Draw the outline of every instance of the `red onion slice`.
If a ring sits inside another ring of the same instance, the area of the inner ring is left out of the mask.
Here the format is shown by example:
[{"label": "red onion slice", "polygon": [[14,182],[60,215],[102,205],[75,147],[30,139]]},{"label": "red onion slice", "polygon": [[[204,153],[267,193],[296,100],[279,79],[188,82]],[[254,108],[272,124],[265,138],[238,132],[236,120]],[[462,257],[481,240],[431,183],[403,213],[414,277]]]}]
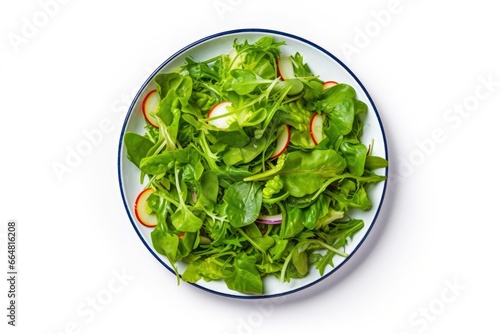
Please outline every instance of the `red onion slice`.
[{"label": "red onion slice", "polygon": [[263,224],[281,224],[282,222],[282,214],[278,214],[278,215],[269,216],[265,215],[260,215],[257,219],[256,221]]}]

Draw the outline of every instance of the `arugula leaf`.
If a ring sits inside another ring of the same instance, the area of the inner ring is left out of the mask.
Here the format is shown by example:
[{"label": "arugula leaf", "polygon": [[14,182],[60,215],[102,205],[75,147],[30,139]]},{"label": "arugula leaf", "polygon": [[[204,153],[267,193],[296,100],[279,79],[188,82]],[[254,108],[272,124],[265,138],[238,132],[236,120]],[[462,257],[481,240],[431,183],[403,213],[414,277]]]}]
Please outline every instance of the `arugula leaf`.
[{"label": "arugula leaf", "polygon": [[215,60],[211,59],[207,61],[201,62],[195,62],[192,58],[186,58],[186,63],[180,68],[183,70],[188,71],[190,77],[196,80],[211,80],[215,81],[219,80],[219,76],[217,72],[212,68],[208,65]]},{"label": "arugula leaf", "polygon": [[265,79],[271,79],[276,77],[276,60],[279,56],[281,52],[280,47],[286,43],[282,42],[278,42],[268,35],[251,44],[246,40],[240,44],[235,41],[233,46],[236,52],[231,61],[232,61],[231,69],[240,68],[254,71],[256,74]]}]

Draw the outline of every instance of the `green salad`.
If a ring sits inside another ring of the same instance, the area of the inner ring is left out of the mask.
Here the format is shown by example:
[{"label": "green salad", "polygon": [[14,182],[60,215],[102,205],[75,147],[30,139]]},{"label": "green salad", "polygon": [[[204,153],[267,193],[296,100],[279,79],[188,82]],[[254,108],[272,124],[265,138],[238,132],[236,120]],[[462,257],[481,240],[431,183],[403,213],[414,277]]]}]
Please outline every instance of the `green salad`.
[{"label": "green salad", "polygon": [[[360,141],[363,130],[363,121],[368,109],[365,103],[357,99],[355,90],[347,84],[321,80],[311,69],[299,53],[284,57],[279,50],[285,43],[267,35],[252,43],[234,41],[232,51],[207,60],[198,60],[188,57],[179,69],[170,73],[159,73],[154,77],[155,88],[148,93],[142,104],[145,121],[144,133],[128,132],[123,136],[127,157],[141,172],[140,181],[145,187],[135,203],[135,213],[141,223],[151,228],[151,239],[155,250],[166,257],[180,280],[188,282],[223,280],[229,289],[245,294],[260,295],[265,293],[264,276],[273,275],[283,282],[304,277],[313,269],[323,275],[336,256],[346,257],[345,246],[364,225],[363,221],[350,216],[350,209],[369,210],[372,206],[367,190],[370,185],[387,179],[384,175],[377,175],[374,170],[388,166],[384,158],[372,155],[372,143],[367,146]],[[178,263],[187,263],[181,274]]]}]

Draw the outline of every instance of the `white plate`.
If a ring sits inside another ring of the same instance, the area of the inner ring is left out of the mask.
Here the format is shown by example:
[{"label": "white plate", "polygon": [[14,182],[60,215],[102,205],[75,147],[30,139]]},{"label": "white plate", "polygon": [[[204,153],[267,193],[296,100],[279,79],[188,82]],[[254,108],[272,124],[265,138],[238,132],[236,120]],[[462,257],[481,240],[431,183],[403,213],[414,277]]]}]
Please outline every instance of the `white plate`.
[{"label": "white plate", "polygon": [[[321,47],[300,37],[277,31],[258,29],[244,29],[222,32],[202,39],[187,46],[169,58],[155,70],[141,88],[133,101],[126,117],[120,138],[118,163],[119,181],[122,196],[126,210],[131,222],[139,237],[155,258],[169,270],[174,273],[166,258],[155,251],[152,245],[150,234],[153,229],[145,227],[138,222],[133,213],[134,201],[144,186],[139,183],[139,170],[127,159],[122,137],[127,132],[143,133],[145,122],[140,109],[141,104],[147,92],[155,88],[153,79],[159,72],[169,72],[183,64],[186,57],[190,56],[199,61],[211,58],[230,51],[236,38],[240,43],[246,39],[251,43],[264,36],[273,36],[276,40],[285,41],[287,45],[281,47],[282,55],[294,55],[297,51],[302,55],[314,74],[319,76],[324,81],[333,80],[351,85],[357,91],[357,98],[367,104],[368,109],[362,141],[367,144],[374,140],[373,154],[387,159],[387,152],[386,141],[381,120],[373,102],[368,93],[356,76],[336,57]],[[194,285],[207,291],[226,296],[242,298],[262,298],[279,296],[301,290],[310,286],[331,275],[344,263],[349,260],[364,241],[374,224],[382,204],[386,187],[386,182],[380,182],[369,188],[369,195],[373,205],[371,210],[364,212],[360,211],[352,212],[353,217],[364,220],[365,224],[364,228],[358,232],[345,250],[349,255],[346,259],[339,256],[334,258],[334,268],[329,267],[321,277],[316,269],[312,270],[307,277],[300,279],[295,279],[288,283],[283,283],[271,276],[267,277],[264,282],[265,291],[263,296],[249,296],[228,289],[224,282],[206,282],[201,280]],[[376,172],[387,177],[387,169]],[[180,274],[186,267],[179,264]],[[175,277],[170,283],[175,286]]]}]

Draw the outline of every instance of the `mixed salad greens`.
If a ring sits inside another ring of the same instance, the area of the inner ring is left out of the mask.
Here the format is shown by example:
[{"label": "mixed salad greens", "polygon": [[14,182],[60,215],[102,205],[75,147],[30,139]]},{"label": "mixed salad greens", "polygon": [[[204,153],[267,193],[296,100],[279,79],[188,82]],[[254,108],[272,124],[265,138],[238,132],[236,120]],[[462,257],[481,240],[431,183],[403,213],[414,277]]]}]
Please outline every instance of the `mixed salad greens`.
[{"label": "mixed salad greens", "polygon": [[[372,155],[371,149],[360,142],[367,105],[356,98],[356,91],[347,84],[323,81],[313,73],[300,54],[281,56],[280,48],[284,43],[266,35],[253,43],[234,41],[233,50],[202,62],[188,57],[178,71],[158,74],[154,79],[156,87],[142,106],[147,120],[144,134],[126,132],[124,140],[128,159],[140,169],[145,191],[139,195],[135,208],[138,219],[147,226],[153,227],[151,238],[155,250],[166,257],[177,274],[177,280],[189,282],[223,280],[229,289],[246,294],[265,294],[263,276],[272,275],[285,282],[308,275],[310,270],[318,270],[322,276],[336,256],[347,257],[344,249],[355,233],[364,227],[363,221],[349,216],[350,209],[370,210],[371,204],[367,191],[369,185],[385,180],[385,176],[376,174],[374,170],[388,166],[384,158]],[[178,269],[179,260],[188,265],[182,274]]]}]

